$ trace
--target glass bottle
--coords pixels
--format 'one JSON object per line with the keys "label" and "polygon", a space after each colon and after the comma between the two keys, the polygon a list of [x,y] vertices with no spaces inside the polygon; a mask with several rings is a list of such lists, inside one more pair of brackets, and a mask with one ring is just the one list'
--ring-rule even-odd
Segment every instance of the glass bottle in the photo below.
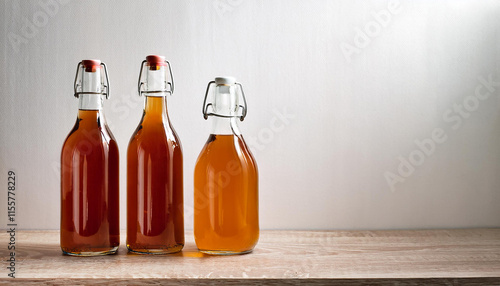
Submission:
{"label": "glass bottle", "polygon": [[[241,254],[251,252],[258,241],[259,233],[258,208],[258,172],[256,163],[238,128],[238,120],[243,121],[247,111],[245,98],[241,85],[231,77],[218,77],[208,84],[203,107],[204,118],[212,117],[212,131],[197,160],[194,173],[194,235],[198,249],[203,253],[220,255]],[[214,93],[210,95],[213,99],[206,101],[212,84],[216,85]],[[244,105],[240,105],[240,93]]]}
{"label": "glass bottle", "polygon": [[63,253],[68,255],[87,256],[113,254],[117,251],[120,239],[119,234],[119,154],[117,144],[106,122],[102,109],[103,97],[109,98],[109,85],[106,66],[98,60],[84,60],[78,64],[74,87],[75,95],[79,100],[79,109],[76,123],[64,142],[61,155],[61,212],[60,243]]}
{"label": "glass bottle", "polygon": [[[174,89],[170,64],[161,56],[150,55],[142,62],[138,87],[140,96],[145,95],[145,105],[142,119],[130,140],[128,148],[127,159],[127,244],[129,251],[144,254],[163,254],[179,252],[184,247],[183,194],[183,158],[180,140],[170,122],[167,112],[167,94],[172,94]],[[168,74],[172,80],[168,81]]]}

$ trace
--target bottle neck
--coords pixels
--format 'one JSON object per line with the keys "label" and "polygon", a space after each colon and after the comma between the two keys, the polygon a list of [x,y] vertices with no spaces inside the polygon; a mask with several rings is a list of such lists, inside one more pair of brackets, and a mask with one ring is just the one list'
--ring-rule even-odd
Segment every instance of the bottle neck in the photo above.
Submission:
{"label": "bottle neck", "polygon": [[102,94],[80,94],[79,97],[79,110],[101,110],[103,105]]}
{"label": "bottle neck", "polygon": [[78,127],[91,130],[101,129],[99,128],[106,126],[104,115],[102,111],[104,94],[103,89],[105,85],[103,85],[101,75],[101,68],[100,61],[94,60],[84,60],[78,67],[82,69],[77,72],[77,77],[75,80],[75,90],[79,100],[79,108],[77,121]]}
{"label": "bottle neck", "polygon": [[225,118],[214,116],[210,116],[210,120],[212,125],[211,130],[211,134],[216,135],[234,135],[238,136],[242,134],[241,133],[239,129],[238,123],[237,123],[239,119],[235,117],[229,118]]}
{"label": "bottle neck", "polygon": [[144,110],[143,121],[151,121],[164,122],[168,121],[167,107],[166,96],[145,96],[145,103]]}
{"label": "bottle neck", "polygon": [[102,111],[102,99],[101,94],[79,94],[79,103],[78,120],[80,128],[88,129],[92,129],[99,128],[106,125],[105,117]]}
{"label": "bottle neck", "polygon": [[101,76],[100,69],[88,68],[90,69],[83,69],[81,75],[82,76],[81,83],[81,94],[79,94],[79,110],[102,110],[102,103]]}
{"label": "bottle neck", "polygon": [[[213,103],[212,108],[213,113],[219,115],[219,116],[214,115],[210,116],[212,123],[212,127],[211,134],[218,135],[241,135],[238,125],[239,118],[237,114],[238,104],[238,98],[235,93],[233,86],[217,86],[215,91]],[[221,116],[227,116],[225,117],[219,117]]]}
{"label": "bottle neck", "polygon": [[144,77],[145,81],[141,83],[143,94],[147,96],[163,97],[167,95],[169,88],[169,84],[167,76],[166,66],[158,66],[149,66],[144,73]]}
{"label": "bottle neck", "polygon": [[84,129],[92,129],[101,128],[107,124],[104,115],[101,111],[102,110],[84,110],[80,109],[78,112],[78,116],[77,120],[78,122],[79,128]]}

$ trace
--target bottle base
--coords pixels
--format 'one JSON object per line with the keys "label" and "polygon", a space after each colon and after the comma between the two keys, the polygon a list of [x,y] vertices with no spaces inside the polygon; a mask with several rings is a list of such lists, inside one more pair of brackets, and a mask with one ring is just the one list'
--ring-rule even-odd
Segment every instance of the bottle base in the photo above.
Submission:
{"label": "bottle base", "polygon": [[156,249],[154,248],[131,248],[128,244],[127,247],[128,251],[135,254],[150,255],[158,255],[171,254],[179,252],[183,249],[184,245],[180,244],[169,248],[160,248]]}
{"label": "bottle base", "polygon": [[67,251],[63,249],[62,250],[62,251],[64,255],[73,256],[87,257],[94,256],[111,255],[116,254],[119,247],[120,246],[117,246],[110,249],[101,251]]}
{"label": "bottle base", "polygon": [[199,251],[205,254],[214,255],[226,256],[231,255],[239,255],[251,253],[254,250],[252,249],[242,251],[238,251],[220,250],[207,250],[199,249]]}

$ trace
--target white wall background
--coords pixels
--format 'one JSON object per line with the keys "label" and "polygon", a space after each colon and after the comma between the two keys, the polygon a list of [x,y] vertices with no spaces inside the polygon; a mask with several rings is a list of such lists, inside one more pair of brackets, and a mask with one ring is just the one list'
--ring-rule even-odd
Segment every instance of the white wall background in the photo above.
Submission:
{"label": "white wall background", "polygon": [[[142,99],[135,94],[140,62],[150,53],[164,54],[172,63],[176,87],[176,94],[169,99],[170,116],[183,144],[185,169],[186,228],[192,228],[192,178],[195,161],[208,135],[210,124],[202,119],[201,106],[207,82],[217,75],[234,75],[244,84],[250,112],[241,126],[246,139],[255,138],[254,153],[260,169],[261,227],[267,229],[370,229],[460,227],[500,227],[500,37],[500,1],[402,1],[391,4],[387,1],[246,1],[240,0],[194,1],[24,1],[2,0],[0,6],[1,66],[0,99],[0,221],[5,228],[7,171],[13,169],[17,174],[18,224],[24,229],[57,229],[59,225],[59,173],[57,166],[63,141],[74,124],[78,102],[73,96],[72,86],[77,63],[85,58],[99,58],[108,65],[111,83],[111,99],[105,103],[105,113],[120,147],[122,227],[125,227],[126,162],[125,157],[128,141],[142,115]],[[422,159],[414,141],[429,138],[438,127],[447,139]],[[400,156],[419,164],[411,174],[399,174]],[[391,189],[384,176],[386,172],[406,176]],[[479,79],[489,77],[497,82],[497,86],[484,86]],[[285,124],[275,112],[294,114]],[[465,103],[467,109],[460,115],[452,109]],[[476,99],[475,90],[490,95],[487,99]],[[351,55],[342,50],[350,46]],[[382,16],[382,25],[375,21]]]}

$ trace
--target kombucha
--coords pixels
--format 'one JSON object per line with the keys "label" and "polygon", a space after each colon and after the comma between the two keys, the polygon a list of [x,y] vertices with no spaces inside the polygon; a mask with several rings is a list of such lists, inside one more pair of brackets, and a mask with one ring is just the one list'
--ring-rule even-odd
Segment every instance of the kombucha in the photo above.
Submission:
{"label": "kombucha", "polygon": [[61,214],[60,243],[63,253],[69,255],[90,256],[116,253],[120,240],[119,233],[119,156],[117,144],[107,125],[101,109],[102,105],[100,75],[95,73],[100,70],[100,61],[83,61],[85,70],[80,73],[89,73],[84,75],[81,92],[78,96],[80,100],[78,115],[75,126],[67,137],[62,149],[61,160]]}
{"label": "kombucha", "polygon": [[[146,89],[145,94],[145,106],[142,120],[130,140],[127,155],[127,246],[130,251],[142,254],[162,254],[178,252],[184,247],[183,203],[183,158],[180,141],[169,121],[167,111],[166,94],[150,93]],[[148,59],[147,64],[147,71],[159,71],[161,62],[155,62]],[[148,74],[148,80],[156,76],[155,74]],[[149,83],[147,88],[151,89],[154,83]]]}
{"label": "kombucha", "polygon": [[[200,251],[209,254],[224,255],[248,253],[252,251],[258,240],[259,234],[258,201],[258,172],[256,163],[238,128],[237,121],[243,120],[246,114],[246,101],[242,92],[244,105],[240,105],[235,86],[238,85],[232,77],[219,77],[213,82],[217,85],[212,101],[203,107],[205,119],[210,117],[212,122],[212,132],[199,156],[195,167],[194,176],[194,233],[197,246]],[[207,89],[206,99],[210,88]]]}

